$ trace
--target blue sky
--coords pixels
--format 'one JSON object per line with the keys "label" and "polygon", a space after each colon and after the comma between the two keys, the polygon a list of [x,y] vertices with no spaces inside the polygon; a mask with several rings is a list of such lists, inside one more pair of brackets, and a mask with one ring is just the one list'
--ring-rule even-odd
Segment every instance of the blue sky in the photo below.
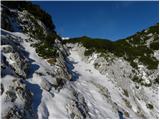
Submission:
{"label": "blue sky", "polygon": [[155,24],[159,21],[158,12],[158,2],[154,1],[148,1],[142,2],[134,1],[128,2],[126,1],[122,2],[122,1],[118,2],[112,1],[114,2],[104,1],[89,1],[91,2],[83,1],[34,1],[33,3],[40,5],[40,7],[50,14],[56,27],[56,30],[61,36],[66,37],[73,37],[88,36],[94,38],[104,38],[112,40],[116,40],[127,37],[135,33]]}

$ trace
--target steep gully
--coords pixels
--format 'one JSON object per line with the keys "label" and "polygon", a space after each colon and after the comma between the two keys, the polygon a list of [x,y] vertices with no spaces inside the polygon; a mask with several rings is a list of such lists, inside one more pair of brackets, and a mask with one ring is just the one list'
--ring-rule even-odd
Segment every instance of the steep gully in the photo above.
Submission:
{"label": "steep gully", "polygon": [[[67,62],[68,62],[67,66],[69,70],[72,75],[72,78],[71,87],[83,96],[85,100],[85,104],[87,105],[89,113],[89,118],[105,118],[110,117],[108,118],[113,118],[118,117],[116,118],[124,119],[123,114],[117,107],[113,108],[114,104],[115,105],[110,99],[111,97],[108,90],[106,90],[108,89],[103,87],[103,83],[105,82],[109,85],[113,86],[112,82],[109,81],[105,76],[100,74],[98,70],[96,70],[92,64],[86,63],[83,61],[81,57],[76,50],[72,50],[71,48],[70,53],[69,57],[68,55]],[[111,110],[112,108],[114,111],[111,116],[110,114],[109,114]],[[101,92],[102,89],[104,89],[104,93]]]}

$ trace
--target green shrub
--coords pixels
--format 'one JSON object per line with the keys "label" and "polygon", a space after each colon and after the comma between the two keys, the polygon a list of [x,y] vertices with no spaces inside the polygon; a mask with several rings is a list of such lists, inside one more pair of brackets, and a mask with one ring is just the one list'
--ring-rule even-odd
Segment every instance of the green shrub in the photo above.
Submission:
{"label": "green shrub", "polygon": [[153,26],[149,28],[148,33],[154,33],[159,34],[159,24],[157,22],[156,26]]}
{"label": "green shrub", "polygon": [[147,105],[146,103],[147,108],[152,109],[154,108],[152,104],[148,103]]}
{"label": "green shrub", "polygon": [[139,59],[143,64],[147,66],[148,69],[157,69],[159,63],[156,59],[149,56],[143,56],[139,58]]}
{"label": "green shrub", "polygon": [[133,68],[137,69],[138,67],[137,63],[133,62],[133,59],[132,61],[131,59],[130,64]]}
{"label": "green shrub", "polygon": [[127,97],[129,97],[128,91],[124,89],[123,90],[124,93],[123,94]]}
{"label": "green shrub", "polygon": [[56,48],[52,46],[53,47],[46,45],[48,44],[42,44],[36,47],[36,51],[38,54],[40,56],[44,58],[49,58],[54,57],[58,55],[57,53],[57,49]]}
{"label": "green shrub", "polygon": [[141,82],[137,76],[134,76],[132,80],[135,82],[140,83]]}
{"label": "green shrub", "polygon": [[138,77],[135,75],[132,79],[133,81],[147,87],[149,87],[153,84],[150,82],[150,84],[145,83],[143,82],[144,80],[143,79]]}
{"label": "green shrub", "polygon": [[155,84],[159,84],[159,75],[154,81]]}
{"label": "green shrub", "polygon": [[56,37],[57,39],[57,35],[53,33],[50,33],[46,36],[45,41],[48,45],[53,45],[55,42]]}
{"label": "green shrub", "polygon": [[157,41],[158,42],[153,42],[150,44],[150,48],[154,50],[159,50],[159,42]]}

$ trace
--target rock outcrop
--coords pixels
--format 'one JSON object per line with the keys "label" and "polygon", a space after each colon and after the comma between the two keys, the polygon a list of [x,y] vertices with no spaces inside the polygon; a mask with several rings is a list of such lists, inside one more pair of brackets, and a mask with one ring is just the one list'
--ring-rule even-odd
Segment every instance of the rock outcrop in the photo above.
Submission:
{"label": "rock outcrop", "polygon": [[[42,91],[44,91],[48,94],[54,97],[55,92],[58,92],[64,87],[65,83],[71,79],[71,76],[67,69],[65,60],[68,54],[68,53],[64,45],[61,44],[61,39],[54,30],[48,29],[46,25],[41,20],[37,18],[25,8],[25,5],[31,5],[26,2],[17,2],[19,3],[13,2],[14,3],[8,2],[3,2],[1,11],[2,13],[2,24],[3,22],[1,33],[2,31],[1,38],[1,62],[2,60],[1,69],[1,74],[2,78],[1,85],[1,89],[2,101],[1,99],[2,107],[2,118],[14,119],[15,118],[39,118],[37,111],[38,109],[38,101],[42,101]],[[46,39],[52,41],[56,41],[51,43],[52,46],[46,45],[44,49],[52,49],[56,51],[54,56],[47,56],[47,58],[42,55],[40,58],[39,54],[39,50],[36,44],[39,46],[44,44],[42,41]],[[50,36],[54,36],[57,38],[51,37],[46,37],[50,35]],[[19,8],[15,8],[18,4]],[[44,96],[44,102],[48,95],[46,98]],[[36,84],[33,82],[39,82]],[[32,7],[37,7],[33,5]],[[12,6],[14,8],[9,8]],[[38,9],[42,12],[40,8]]]}

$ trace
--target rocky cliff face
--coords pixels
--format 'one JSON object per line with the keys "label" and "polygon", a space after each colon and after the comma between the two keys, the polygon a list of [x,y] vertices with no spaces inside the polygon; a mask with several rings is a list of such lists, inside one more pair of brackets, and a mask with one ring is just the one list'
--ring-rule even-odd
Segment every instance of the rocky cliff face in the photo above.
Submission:
{"label": "rocky cliff face", "polygon": [[158,25],[152,27],[135,35],[114,43],[110,41],[102,40],[102,43],[94,39],[91,42],[89,38],[85,37],[67,40],[66,44],[62,43],[60,36],[56,33],[54,24],[51,21],[51,17],[44,11],[37,6],[32,4],[29,2],[2,2],[1,13],[2,17],[1,42],[1,118],[44,118],[110,118],[158,118],[158,83],[158,57],[159,49],[157,46],[158,42]]}
{"label": "rocky cliff face", "polygon": [[[49,94],[54,95],[54,91],[62,89],[66,81],[70,80],[71,76],[68,72],[65,62],[65,59],[68,54],[67,50],[63,46],[59,37],[55,31],[48,29],[46,25],[39,19],[32,14],[24,8],[20,6],[21,10],[15,7],[11,8],[10,5],[14,5],[16,4],[20,5],[20,3],[5,3],[4,5],[2,2],[2,7],[1,12],[2,16],[1,43],[1,75],[2,79],[1,84],[1,95],[2,111],[1,118],[37,118],[38,116],[37,112],[38,106],[35,104],[40,104],[40,100],[42,96],[42,92],[45,91]],[[36,47],[43,44],[47,44],[48,36],[55,36],[48,38],[52,41],[52,46],[47,45],[42,47],[41,49],[46,49],[47,52],[52,51],[51,46],[57,53],[46,55],[48,56],[42,55],[38,55],[42,52]],[[34,82],[38,82],[38,84],[34,84]]]}

